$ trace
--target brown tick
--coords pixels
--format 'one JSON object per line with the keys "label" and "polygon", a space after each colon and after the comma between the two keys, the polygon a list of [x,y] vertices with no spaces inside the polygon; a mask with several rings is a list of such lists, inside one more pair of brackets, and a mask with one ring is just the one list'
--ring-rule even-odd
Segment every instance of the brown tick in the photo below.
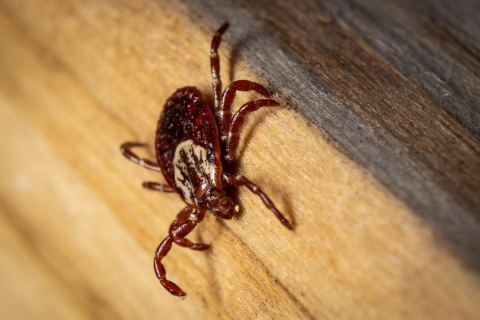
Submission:
{"label": "brown tick", "polygon": [[[214,108],[210,107],[202,93],[196,87],[186,87],[179,89],[167,100],[157,126],[155,145],[157,162],[142,159],[132,152],[130,148],[144,146],[142,143],[128,142],[121,145],[121,152],[126,158],[148,169],[162,172],[168,184],[162,184],[155,182],[144,182],[143,187],[164,192],[177,192],[188,206],[181,210],[169,228],[169,234],[157,248],[154,260],[154,267],[156,275],[163,287],[175,296],[185,297],[186,293],[174,283],[166,279],[166,271],[162,261],[171,248],[173,243],[195,250],[206,250],[210,245],[199,243],[193,243],[185,237],[202,221],[207,209],[219,218],[230,219],[238,212],[239,208],[223,189],[227,186],[244,186],[252,192],[259,196],[268,209],[273,212],[285,227],[292,229],[290,223],[274,205],[267,195],[255,184],[244,176],[228,172],[239,142],[239,130],[247,114],[262,107],[274,107],[280,104],[269,98],[270,94],[262,85],[246,80],[237,80],[230,84],[221,95],[220,64],[218,49],[223,34],[228,28],[228,23],[224,23],[213,37],[210,56],[214,97]],[[266,98],[245,103],[232,117],[230,107],[237,91],[254,91]]]}

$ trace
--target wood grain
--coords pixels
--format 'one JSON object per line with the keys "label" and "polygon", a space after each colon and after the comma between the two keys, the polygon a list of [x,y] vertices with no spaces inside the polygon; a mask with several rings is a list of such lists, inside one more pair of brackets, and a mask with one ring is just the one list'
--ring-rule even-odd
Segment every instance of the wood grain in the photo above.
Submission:
{"label": "wood grain", "polygon": [[[478,5],[473,1],[450,2],[376,1],[299,1],[295,5],[277,1],[240,1],[226,5],[216,1],[48,1],[0,1],[0,131],[4,156],[0,157],[0,268],[0,308],[5,319],[50,318],[273,319],[371,318],[380,319],[478,319],[480,315],[480,181],[479,44]],[[171,297],[157,282],[152,269],[153,252],[183,204],[177,195],[150,192],[141,188],[141,182],[151,180],[162,182],[164,177],[127,162],[119,153],[119,144],[130,139],[152,143],[156,122],[166,98],[177,88],[192,84],[211,97],[208,51],[213,32],[226,19],[232,24],[221,47],[223,83],[236,79],[251,79],[265,84],[283,104],[280,108],[258,111],[246,121],[239,150],[238,170],[260,185],[294,223],[294,232],[286,230],[254,195],[239,189],[240,216],[230,221],[221,221],[209,215],[197,229],[194,238],[213,245],[206,253],[175,247],[165,260],[168,276],[190,294],[184,302]],[[256,95],[239,94],[235,107]],[[152,146],[142,154],[153,159]]]}

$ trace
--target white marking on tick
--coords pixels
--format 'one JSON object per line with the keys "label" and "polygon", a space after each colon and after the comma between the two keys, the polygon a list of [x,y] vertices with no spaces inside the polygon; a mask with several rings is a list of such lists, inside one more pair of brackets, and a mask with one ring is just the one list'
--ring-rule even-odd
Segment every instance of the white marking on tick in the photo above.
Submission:
{"label": "white marking on tick", "polygon": [[174,178],[176,187],[179,189],[186,203],[193,205],[197,205],[197,199],[212,185],[217,187],[217,179],[218,169],[215,163],[211,163],[208,159],[208,150],[200,145],[194,144],[193,140],[188,140],[179,144],[176,149],[173,161],[174,169]]}

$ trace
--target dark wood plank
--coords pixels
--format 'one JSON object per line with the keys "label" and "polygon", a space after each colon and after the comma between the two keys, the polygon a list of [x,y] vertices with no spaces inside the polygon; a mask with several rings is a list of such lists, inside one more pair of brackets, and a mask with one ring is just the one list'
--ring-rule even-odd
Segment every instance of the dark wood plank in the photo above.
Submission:
{"label": "dark wood plank", "polygon": [[480,118],[478,90],[480,86],[478,25],[475,20],[480,14],[476,1],[449,2],[355,1],[306,1],[291,3],[276,1],[239,2],[232,6],[222,6],[219,1],[185,2],[194,15],[209,19],[211,28],[224,20],[230,20],[238,31],[229,42],[234,46],[235,58],[247,61],[254,71],[268,79],[271,87],[278,91],[281,97],[316,126],[344,153],[371,173],[416,212],[475,270],[480,271]]}

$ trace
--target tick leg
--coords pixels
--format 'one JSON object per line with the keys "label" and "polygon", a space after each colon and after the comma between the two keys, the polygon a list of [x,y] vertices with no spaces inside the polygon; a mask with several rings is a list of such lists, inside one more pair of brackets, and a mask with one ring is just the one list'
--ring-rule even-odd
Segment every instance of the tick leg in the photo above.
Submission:
{"label": "tick leg", "polygon": [[[170,226],[169,231],[170,234],[180,225],[187,221],[191,216],[191,214],[190,216],[192,210],[191,208],[187,206],[181,211],[179,213],[176,218],[172,223]],[[198,243],[194,243],[189,240],[185,238],[183,239],[179,239],[175,241],[175,243],[183,247],[187,247],[193,250],[197,250],[201,251],[206,250],[211,246],[207,244]],[[203,220],[203,216],[202,216],[200,221]],[[197,221],[198,221],[199,217],[196,217]]]}
{"label": "tick leg", "polygon": [[214,114],[220,111],[220,98],[222,89],[222,85],[220,77],[220,59],[218,54],[218,50],[222,37],[223,33],[227,30],[229,26],[228,22],[225,22],[217,31],[212,40],[210,58],[211,62],[212,82],[213,89],[214,95]]}
{"label": "tick leg", "polygon": [[[170,233],[161,243],[158,247],[155,254],[154,263],[154,268],[156,275],[163,287],[173,295],[180,297],[185,297],[186,293],[179,287],[174,283],[166,279],[166,271],[161,261],[167,255],[171,248],[173,244],[176,240],[183,239],[190,233],[203,218],[205,211],[200,210],[196,210],[192,215],[196,219],[189,220],[179,225],[173,230]],[[186,210],[187,209],[182,209],[181,213]]]}
{"label": "tick leg", "polygon": [[274,107],[280,105],[277,101],[270,99],[259,99],[261,100],[252,101],[245,104],[234,115],[232,119],[231,124],[230,130],[228,133],[226,144],[226,151],[225,160],[230,163],[232,160],[233,162],[234,155],[238,146],[239,138],[239,131],[244,121],[247,114],[251,112],[255,111],[263,107]]}
{"label": "tick leg", "polygon": [[292,227],[289,222],[275,206],[268,196],[255,184],[248,179],[242,175],[229,175],[224,172],[223,177],[224,183],[235,186],[244,186],[248,189],[253,193],[259,196],[269,210],[273,212],[275,216],[279,219],[282,224],[289,229],[292,230]]}
{"label": "tick leg", "polygon": [[144,143],[126,142],[121,145],[120,149],[122,153],[125,157],[133,162],[138,164],[148,169],[156,171],[160,171],[160,168],[157,163],[154,162],[146,159],[143,159],[139,157],[129,149],[136,147],[145,147]]}
{"label": "tick leg", "polygon": [[157,191],[171,193],[175,192],[175,190],[168,185],[166,184],[162,184],[155,182],[143,182],[142,186],[147,189],[149,189]]}
{"label": "tick leg", "polygon": [[271,97],[268,90],[258,83],[246,80],[239,80],[233,82],[224,90],[221,101],[221,107],[219,111],[215,116],[217,117],[220,128],[220,132],[222,137],[222,141],[224,142],[230,129],[231,113],[231,105],[233,101],[237,91],[254,91],[267,98]]}

